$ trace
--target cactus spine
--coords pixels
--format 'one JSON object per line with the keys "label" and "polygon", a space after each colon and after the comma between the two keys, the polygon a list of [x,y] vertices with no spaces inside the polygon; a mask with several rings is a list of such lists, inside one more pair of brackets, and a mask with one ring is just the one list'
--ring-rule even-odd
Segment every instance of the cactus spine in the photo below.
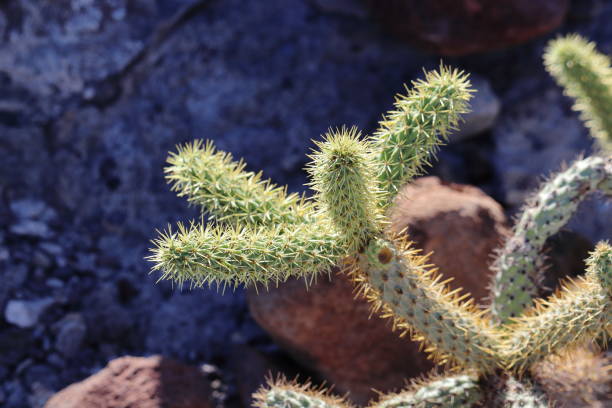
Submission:
{"label": "cactus spine", "polygon": [[[595,190],[612,193],[611,156],[582,158],[543,185],[528,207],[494,265],[497,272],[493,286],[494,300],[489,310],[478,310],[464,297],[448,290],[437,271],[407,243],[387,232],[385,210],[401,184],[418,174],[465,111],[471,93],[466,75],[443,67],[436,73],[429,73],[404,96],[399,98],[375,135],[363,139],[355,128],[330,131],[318,145],[309,169],[315,194],[312,200],[289,194],[255,174],[244,171],[244,164],[233,162],[230,156],[198,142],[180,149],[169,159],[168,178],[174,189],[194,203],[202,205],[217,222],[207,227],[198,222],[161,233],[150,256],[162,278],[194,285],[273,285],[292,277],[314,278],[317,271],[328,271],[340,263],[380,314],[394,319],[394,326],[423,342],[434,360],[460,370],[470,370],[470,379],[450,376],[383,400],[381,404],[411,407],[466,407],[483,399],[483,390],[476,387],[477,382],[505,372],[510,386],[498,394],[505,406],[545,406],[545,399],[527,379],[526,372],[543,359],[566,348],[612,334],[611,247],[602,242],[588,260],[587,276],[569,284],[550,298],[531,305],[543,260],[541,250],[545,240],[568,221],[582,197]],[[344,402],[326,397],[322,392],[280,381],[257,394],[257,404],[261,407],[338,408]],[[601,110],[589,110],[589,118],[594,124]],[[456,397],[464,389],[464,398]]]}

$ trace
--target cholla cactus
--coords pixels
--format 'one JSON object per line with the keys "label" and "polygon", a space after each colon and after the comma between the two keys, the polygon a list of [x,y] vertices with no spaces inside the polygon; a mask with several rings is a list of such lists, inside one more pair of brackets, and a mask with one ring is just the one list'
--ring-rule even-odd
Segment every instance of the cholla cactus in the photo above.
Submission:
{"label": "cholla cactus", "polygon": [[[422,342],[433,359],[452,368],[449,376],[426,379],[400,393],[381,398],[374,406],[382,408],[437,407],[469,407],[482,401],[489,389],[480,384],[502,382],[493,399],[506,406],[547,406],[546,398],[530,380],[529,369],[544,359],[575,345],[612,335],[612,246],[601,242],[589,258],[586,276],[566,285],[547,300],[532,301],[537,292],[538,274],[544,263],[541,246],[568,221],[585,195],[598,190],[612,195],[612,158],[607,154],[579,159],[545,183],[527,206],[514,232],[494,262],[493,302],[489,310],[477,309],[471,302],[449,290],[434,267],[405,239],[390,234],[385,211],[401,186],[420,172],[466,110],[471,91],[465,74],[441,66],[396,100],[395,109],[387,115],[374,135],[364,139],[355,128],[332,130],[323,137],[308,169],[316,195],[311,199],[289,194],[255,174],[243,171],[244,164],[234,162],[228,154],[216,151],[210,142],[189,144],[170,156],[167,177],[174,189],[194,203],[202,205],[215,222],[208,226],[194,223],[161,233],[149,258],[164,279],[194,285],[273,285],[295,276],[311,280],[316,272],[327,271],[339,264],[383,317],[393,318],[394,326]],[[260,408],[303,407],[340,408],[345,402],[309,388],[279,380],[260,390],[255,399]],[[589,121],[603,124],[598,116],[604,108],[593,107]],[[594,106],[604,100],[589,99]]]}

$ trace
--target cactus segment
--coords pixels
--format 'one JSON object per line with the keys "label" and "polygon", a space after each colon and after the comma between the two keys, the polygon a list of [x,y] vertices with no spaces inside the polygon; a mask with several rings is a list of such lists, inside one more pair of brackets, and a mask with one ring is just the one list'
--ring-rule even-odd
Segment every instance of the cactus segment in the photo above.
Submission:
{"label": "cactus segment", "polygon": [[576,34],[550,41],[544,56],[544,64],[548,71],[564,89],[566,94],[576,99],[574,109],[580,112],[582,118],[601,147],[608,151],[612,151],[612,70],[609,57],[596,51],[594,43],[587,41]]}
{"label": "cactus segment", "polygon": [[561,229],[569,220],[575,212],[579,204],[587,194],[599,190],[606,190],[606,185],[612,182],[612,159],[594,156],[575,161],[570,167],[551,178],[530,201],[524,210],[514,230],[512,237],[507,241],[493,264],[495,272],[492,288],[492,301],[491,310],[495,320],[500,323],[507,323],[511,318],[519,315],[532,304],[532,299],[537,295],[540,276],[544,267],[545,259],[542,249],[547,239]]}
{"label": "cactus segment", "polygon": [[478,310],[469,302],[462,302],[465,296],[458,297],[457,291],[449,291],[444,282],[439,282],[441,276],[426,263],[426,257],[420,255],[405,242],[397,240],[393,242],[380,239],[371,242],[364,254],[360,255],[359,266],[350,268],[349,275],[361,285],[361,290],[373,304],[375,310],[381,310],[383,317],[394,317],[394,326],[411,334],[413,339],[421,341],[432,358],[439,363],[475,369],[479,372],[490,372],[500,363],[496,354],[499,336],[486,319],[481,318],[483,312]]}
{"label": "cactus segment", "polygon": [[266,286],[271,282],[277,284],[286,280],[290,277],[314,278],[314,273],[329,271],[337,264],[345,253],[346,249],[339,244],[340,238],[321,222],[313,226],[309,224],[280,226],[254,229],[240,227],[224,229],[193,224],[189,228],[179,223],[177,231],[168,230],[154,241],[154,246],[148,259],[155,263],[153,270],[160,270],[162,274],[160,279],[172,280],[180,286],[186,281],[190,281],[191,286],[197,287],[211,284],[236,286],[242,284],[248,285],[261,284]]}
{"label": "cactus segment", "polygon": [[604,243],[600,243],[587,262],[588,268],[586,276],[566,285],[557,293],[547,300],[538,300],[533,308],[520,317],[514,319],[514,323],[507,327],[507,336],[504,340],[502,347],[507,368],[522,372],[529,367],[549,355],[567,347],[572,347],[588,340],[592,341],[600,336],[610,332],[612,328],[612,307],[610,288],[603,285],[609,284],[612,273],[612,247]]}
{"label": "cactus segment", "polygon": [[270,380],[267,385],[261,388],[253,395],[254,407],[261,408],[352,408],[344,399],[330,395],[327,391],[313,387],[309,384],[300,385],[294,382],[289,382],[282,378],[274,381]]}
{"label": "cactus segment", "polygon": [[483,395],[477,377],[466,374],[448,376],[443,378],[434,378],[427,381],[422,381],[414,384],[406,390],[396,394],[391,394],[386,396],[380,401],[369,408],[470,408],[483,399]]}
{"label": "cactus segment", "polygon": [[245,172],[245,163],[233,161],[231,154],[216,150],[211,141],[204,143],[200,140],[178,147],[177,153],[170,153],[165,170],[167,180],[180,197],[185,196],[191,204],[200,205],[213,218],[234,225],[272,225],[284,223],[308,222],[312,220],[312,204],[297,194],[286,194],[286,188],[276,186],[268,180],[261,180],[261,173]]}
{"label": "cactus segment", "polygon": [[421,173],[444,141],[450,131],[456,128],[460,115],[468,111],[468,102],[471,97],[470,83],[467,75],[460,71],[441,66],[439,71],[427,72],[424,80],[413,82],[413,89],[407,91],[407,95],[397,95],[394,105],[395,109],[387,113],[380,123],[380,127],[371,138],[378,156],[378,180],[386,198],[382,205],[387,206],[403,184]]}
{"label": "cactus segment", "polygon": [[319,150],[311,156],[312,162],[308,168],[312,181],[311,185],[316,194],[315,198],[320,208],[321,214],[331,220],[346,244],[354,252],[364,246],[369,239],[382,231],[382,214],[379,208],[379,193],[376,184],[376,178],[374,162],[369,143],[360,140],[360,134],[354,126],[351,130],[344,128],[327,132],[322,142],[315,142]]}
{"label": "cactus segment", "polygon": [[496,400],[495,407],[504,408],[548,408],[551,406],[545,394],[539,387],[526,378],[525,378],[520,381],[513,377],[509,377],[505,381],[503,388],[499,390]]}
{"label": "cactus segment", "polygon": [[600,242],[587,260],[587,277],[595,281],[599,282],[603,289],[606,290],[612,301],[612,248],[608,242]]}

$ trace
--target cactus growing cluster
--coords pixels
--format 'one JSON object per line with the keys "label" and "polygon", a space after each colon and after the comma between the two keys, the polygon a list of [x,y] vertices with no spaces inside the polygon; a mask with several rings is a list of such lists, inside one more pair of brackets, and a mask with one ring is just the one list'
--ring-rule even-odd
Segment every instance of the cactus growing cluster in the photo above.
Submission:
{"label": "cactus growing cluster", "polygon": [[[406,238],[389,233],[386,211],[402,185],[421,173],[449,132],[457,126],[461,114],[467,112],[471,91],[467,75],[443,66],[413,84],[405,96],[399,96],[377,132],[365,138],[354,128],[331,129],[317,145],[309,168],[313,198],[292,194],[253,173],[245,171],[243,162],[234,162],[229,154],[216,150],[211,143],[191,142],[170,156],[166,174],[174,189],[191,202],[202,206],[209,216],[209,225],[194,223],[161,233],[149,258],[163,278],[196,286],[275,285],[292,277],[302,277],[308,281],[339,264],[382,316],[392,318],[395,327],[423,343],[433,359],[449,368],[448,376],[425,379],[396,394],[385,396],[372,406],[383,408],[434,407],[473,407],[492,395],[496,407],[546,407],[550,402],[540,388],[546,361],[586,342],[604,344],[612,332],[612,246],[601,241],[588,259],[586,275],[568,283],[546,300],[537,300],[539,277],[545,265],[543,242],[566,224],[585,195],[598,191],[612,196],[612,159],[610,155],[612,75],[608,60],[576,36],[553,41],[545,55],[546,67],[577,101],[576,108],[581,111],[600,147],[598,154],[577,160],[544,183],[525,208],[512,234],[495,258],[490,308],[480,309],[441,282],[441,276]],[[318,390],[280,380],[259,391],[255,399],[260,408],[340,408],[347,403]]]}

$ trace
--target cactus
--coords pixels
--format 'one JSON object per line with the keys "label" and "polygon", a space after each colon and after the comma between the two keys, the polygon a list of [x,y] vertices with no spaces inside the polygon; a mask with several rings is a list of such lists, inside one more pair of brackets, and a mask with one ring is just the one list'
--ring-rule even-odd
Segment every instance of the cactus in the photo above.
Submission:
{"label": "cactus", "polygon": [[[170,156],[167,177],[177,191],[192,203],[202,205],[215,222],[207,226],[196,222],[160,233],[149,258],[163,278],[182,284],[227,286],[277,284],[293,277],[302,277],[308,282],[337,265],[356,282],[357,292],[371,301],[373,310],[393,320],[393,327],[422,342],[433,359],[455,371],[444,378],[432,378],[403,392],[382,398],[374,407],[469,407],[488,398],[492,391],[500,406],[547,406],[546,398],[528,372],[543,360],[579,344],[600,340],[612,335],[612,246],[601,242],[587,261],[587,275],[565,285],[547,300],[533,300],[538,293],[538,275],[546,262],[541,250],[545,241],[568,221],[585,195],[597,191],[612,195],[612,158],[603,148],[598,156],[580,158],[544,183],[525,208],[513,233],[494,261],[493,301],[488,309],[477,309],[467,298],[449,290],[438,271],[407,240],[389,232],[386,210],[401,185],[420,173],[466,110],[471,91],[467,75],[442,66],[395,100],[395,109],[384,118],[377,133],[364,138],[355,127],[330,130],[317,145],[308,169],[314,194],[312,198],[286,194],[286,190],[261,179],[261,175],[244,171],[244,163],[234,162],[228,154],[216,151],[210,142],[189,144]],[[332,398],[322,391],[282,380],[271,383],[256,395],[256,405],[262,408],[298,407],[337,408],[345,406],[344,400]],[[606,122],[598,119],[605,109],[589,108],[589,124]],[[479,385],[504,377],[491,392]],[[605,98],[590,99],[593,106],[606,102]]]}
{"label": "cactus", "polygon": [[576,99],[574,109],[580,112],[592,134],[598,141],[601,147],[608,150],[612,149],[612,70],[609,57],[597,52],[593,43],[585,40],[577,35],[572,35],[552,41],[549,45],[544,57],[545,66],[549,72],[565,90],[567,95]]}

